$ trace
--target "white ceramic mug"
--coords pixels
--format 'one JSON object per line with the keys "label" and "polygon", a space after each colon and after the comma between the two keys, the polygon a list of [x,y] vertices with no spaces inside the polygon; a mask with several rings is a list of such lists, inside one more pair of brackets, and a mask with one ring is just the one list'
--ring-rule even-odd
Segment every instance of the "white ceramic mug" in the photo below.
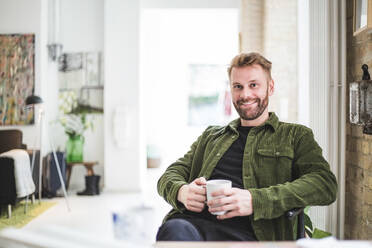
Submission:
{"label": "white ceramic mug", "polygon": [[[211,194],[216,191],[222,189],[227,189],[232,187],[232,183],[230,180],[216,179],[215,180],[211,180],[207,181],[206,185],[207,197],[207,201],[209,201],[216,198],[222,198],[223,196],[216,197],[212,197]],[[214,212],[211,214],[218,215],[222,215],[226,213],[228,211],[220,211],[218,212]],[[216,205],[213,207],[218,207],[222,205],[220,205]]]}

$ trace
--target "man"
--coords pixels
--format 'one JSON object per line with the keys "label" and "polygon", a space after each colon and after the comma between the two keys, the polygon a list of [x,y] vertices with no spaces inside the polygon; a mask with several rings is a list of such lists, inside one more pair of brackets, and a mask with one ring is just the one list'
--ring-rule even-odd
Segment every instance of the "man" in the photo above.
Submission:
{"label": "man", "polygon": [[[337,182],[322,154],[322,150],[316,142],[310,129],[302,125],[280,122],[274,113],[268,113],[269,97],[274,93],[274,82],[271,76],[271,63],[258,53],[238,54],[232,61],[228,70],[233,104],[240,117],[223,127],[215,126],[208,127],[192,146],[188,153],[168,167],[158,182],[158,191],[173,208],[158,231],[157,240],[211,241],[222,240],[240,241],[259,240],[294,240],[293,230],[294,222],[287,219],[284,214],[288,209],[313,205],[327,205],[336,200]],[[232,181],[232,188],[218,191],[213,194],[220,197],[205,204],[206,198],[205,184],[207,179],[227,179]],[[224,215],[216,216],[210,213],[227,210]]]}

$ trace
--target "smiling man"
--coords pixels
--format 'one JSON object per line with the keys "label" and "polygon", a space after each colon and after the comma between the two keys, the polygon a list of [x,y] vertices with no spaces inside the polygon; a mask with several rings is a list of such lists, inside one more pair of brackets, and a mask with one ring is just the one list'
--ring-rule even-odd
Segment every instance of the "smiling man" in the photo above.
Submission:
{"label": "smiling man", "polygon": [[[158,192],[174,209],[165,217],[163,225],[158,230],[157,241],[243,241],[266,240],[294,240],[293,230],[294,223],[283,216],[286,211],[295,208],[313,205],[327,205],[336,200],[337,182],[322,154],[322,150],[314,139],[312,130],[302,125],[280,122],[275,114],[268,112],[269,97],[274,93],[274,82],[271,76],[271,62],[257,53],[242,54],[236,56],[232,61],[228,70],[233,104],[240,117],[225,126],[209,126],[192,145],[189,152],[169,166],[158,182]],[[226,179],[232,181],[232,188],[213,192],[221,198],[206,202],[205,183],[211,179]],[[217,216],[212,214],[219,211],[228,211],[224,214]]]}

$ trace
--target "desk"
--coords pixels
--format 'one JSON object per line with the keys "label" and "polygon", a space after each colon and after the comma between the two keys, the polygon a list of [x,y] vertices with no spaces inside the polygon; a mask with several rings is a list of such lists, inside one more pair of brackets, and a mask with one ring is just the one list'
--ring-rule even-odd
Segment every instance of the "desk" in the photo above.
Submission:
{"label": "desk", "polygon": [[307,239],[305,240],[301,240],[299,245],[294,241],[261,242],[157,242],[152,246],[155,248],[290,248],[313,247],[315,248],[320,247],[335,247],[372,248],[372,242],[369,240],[337,240],[317,239],[313,240]]}
{"label": "desk", "polygon": [[67,180],[66,189],[68,189],[71,175],[73,166],[81,165],[85,167],[87,170],[87,176],[91,176],[94,175],[93,166],[99,163],[96,161],[92,162],[71,162],[67,163],[67,170],[66,172],[67,176]]}
{"label": "desk", "polygon": [[156,242],[154,245],[155,248],[191,248],[189,247],[196,248],[299,248],[295,242],[282,241],[280,242]]}

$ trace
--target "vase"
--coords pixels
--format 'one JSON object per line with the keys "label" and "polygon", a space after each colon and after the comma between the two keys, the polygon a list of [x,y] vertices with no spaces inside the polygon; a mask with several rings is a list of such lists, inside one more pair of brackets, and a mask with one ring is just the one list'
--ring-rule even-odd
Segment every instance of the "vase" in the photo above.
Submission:
{"label": "vase", "polygon": [[83,162],[83,155],[84,141],[84,137],[81,135],[77,135],[75,136],[69,136],[66,146],[66,159],[67,163],[74,162]]}

